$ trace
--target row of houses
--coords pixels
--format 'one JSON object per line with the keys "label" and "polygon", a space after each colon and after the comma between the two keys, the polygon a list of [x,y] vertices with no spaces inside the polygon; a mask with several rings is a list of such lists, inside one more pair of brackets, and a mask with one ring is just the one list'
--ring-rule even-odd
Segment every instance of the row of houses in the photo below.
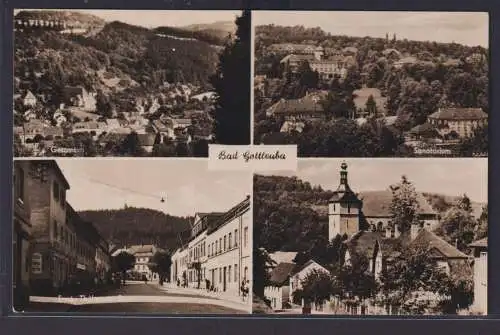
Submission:
{"label": "row of houses", "polygon": [[14,230],[13,238],[14,268],[14,286],[15,298],[22,300],[29,295],[44,295],[57,293],[76,277],[83,281],[90,280],[94,283],[105,282],[111,267],[108,242],[99,233],[92,223],[83,220],[66,200],[66,193],[70,188],[68,181],[55,161],[22,160],[14,162],[14,216],[13,220]]}
{"label": "row of houses", "polygon": [[[405,255],[400,251],[403,247],[409,250],[427,250],[430,256],[429,261],[434,262],[447,274],[455,278],[474,279],[474,302],[471,309],[480,314],[486,314],[487,308],[487,239],[480,240],[470,245],[474,251],[472,255],[467,255],[432,232],[439,224],[439,216],[421,196],[417,199],[419,203],[418,219],[422,224],[413,224],[409,233],[401,233],[397,226],[390,226],[391,217],[389,212],[391,197],[384,193],[358,195],[350,188],[347,177],[347,166],[344,162],[341,167],[339,186],[329,201],[328,210],[329,225],[328,236],[330,241],[338,235],[347,235],[343,263],[347,265],[352,264],[353,258],[367,260],[367,271],[378,281],[385,270]],[[274,311],[292,309],[294,292],[302,288],[302,281],[314,270],[330,273],[328,266],[312,259],[300,265],[295,264],[294,260],[296,253],[279,253],[279,255],[271,255],[277,264],[270,272],[270,281],[264,293]],[[387,314],[398,313],[392,306],[378,306],[367,300],[351,307],[334,297],[321,306],[315,306],[318,312],[338,314]],[[431,292],[414,292],[426,299],[434,299],[438,298]]]}
{"label": "row of houses", "polygon": [[252,228],[250,209],[250,198],[248,197],[225,212],[196,213],[191,233],[191,237],[187,244],[175,251],[172,256],[171,277],[171,282],[186,287],[197,288],[222,293],[228,296],[245,298],[252,290]]}

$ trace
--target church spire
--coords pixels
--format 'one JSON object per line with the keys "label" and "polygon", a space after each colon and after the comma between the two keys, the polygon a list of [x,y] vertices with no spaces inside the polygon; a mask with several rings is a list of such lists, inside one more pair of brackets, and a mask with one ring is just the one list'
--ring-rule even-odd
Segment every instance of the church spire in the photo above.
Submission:
{"label": "church spire", "polygon": [[340,179],[340,184],[345,185],[347,186],[348,184],[347,173],[348,175],[347,168],[348,166],[345,161],[341,164]]}

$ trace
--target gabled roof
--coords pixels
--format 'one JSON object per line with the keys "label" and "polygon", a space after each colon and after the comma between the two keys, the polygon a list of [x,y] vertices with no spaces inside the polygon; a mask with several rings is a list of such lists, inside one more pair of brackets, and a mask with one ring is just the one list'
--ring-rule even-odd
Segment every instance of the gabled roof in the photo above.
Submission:
{"label": "gabled roof", "polygon": [[268,111],[277,114],[287,114],[315,112],[324,112],[323,106],[313,97],[307,97],[297,99],[281,100],[277,102],[277,103],[270,107]]}
{"label": "gabled roof", "polygon": [[128,252],[134,255],[140,253],[153,253],[156,251],[156,247],[153,245],[134,245],[128,248]]}
{"label": "gabled roof", "polygon": [[316,264],[322,268],[326,271],[328,271],[325,266],[318,262],[312,259],[308,261],[301,266],[296,266],[293,270],[291,274],[292,275],[299,273],[309,266],[313,264]]}
{"label": "gabled roof", "polygon": [[[359,197],[363,203],[363,213],[365,217],[386,217],[390,216],[390,208],[392,201],[393,195],[390,190],[386,190],[382,191],[374,191],[360,192]],[[426,214],[437,215],[436,211],[433,209],[429,203],[421,193],[417,192],[417,201],[419,205],[419,209],[417,213],[421,215]]]}
{"label": "gabled roof", "polygon": [[432,119],[453,120],[480,120],[487,119],[488,115],[480,108],[441,108],[439,109],[428,117]]}
{"label": "gabled roof", "polygon": [[469,246],[472,247],[487,248],[488,246],[488,237],[472,242]]}
{"label": "gabled roof", "polygon": [[270,281],[273,285],[278,286],[282,286],[289,278],[297,264],[293,263],[288,263],[282,262],[277,265],[272,271],[270,275]]}
{"label": "gabled roof", "polygon": [[359,232],[350,237],[348,240],[344,241],[350,253],[370,259],[374,252],[377,242],[383,239],[383,235],[379,232],[363,231],[359,231]]}
{"label": "gabled roof", "polygon": [[456,259],[468,259],[469,257],[447,242],[433,233],[425,229],[422,229],[415,238],[410,244],[410,248],[423,248],[429,250],[433,256],[437,258]]}
{"label": "gabled roof", "polygon": [[23,98],[24,99],[35,99],[35,100],[37,99],[35,95],[29,90],[28,90]]}

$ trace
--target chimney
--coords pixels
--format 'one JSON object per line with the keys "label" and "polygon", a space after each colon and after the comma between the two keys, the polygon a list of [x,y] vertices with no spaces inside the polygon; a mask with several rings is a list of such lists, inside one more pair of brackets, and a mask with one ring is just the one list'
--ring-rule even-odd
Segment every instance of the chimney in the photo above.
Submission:
{"label": "chimney", "polygon": [[410,234],[411,240],[414,240],[420,231],[420,226],[416,224],[412,224]]}

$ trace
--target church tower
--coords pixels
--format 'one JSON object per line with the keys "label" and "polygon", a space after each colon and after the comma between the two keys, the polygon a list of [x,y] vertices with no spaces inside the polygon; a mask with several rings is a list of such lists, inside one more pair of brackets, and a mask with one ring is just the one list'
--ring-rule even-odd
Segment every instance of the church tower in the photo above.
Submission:
{"label": "church tower", "polygon": [[340,183],[329,202],[329,208],[328,212],[329,220],[329,233],[328,237],[330,241],[338,235],[342,235],[347,234],[349,237],[357,233],[360,229],[360,218],[362,206],[362,202],[350,188],[348,181],[347,165],[344,161],[341,165],[340,178]]}

